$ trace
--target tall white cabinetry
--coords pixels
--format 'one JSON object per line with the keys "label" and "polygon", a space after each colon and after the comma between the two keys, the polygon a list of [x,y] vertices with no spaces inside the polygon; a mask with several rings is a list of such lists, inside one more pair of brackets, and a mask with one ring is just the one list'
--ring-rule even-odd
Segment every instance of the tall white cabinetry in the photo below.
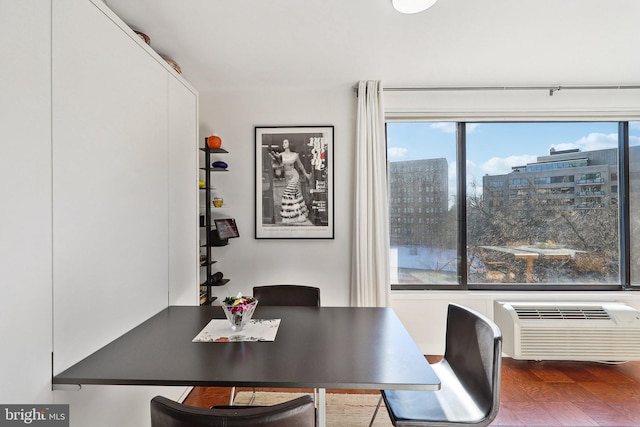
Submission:
{"label": "tall white cabinetry", "polygon": [[192,148],[197,147],[198,135],[198,100],[196,94],[184,88],[183,84],[170,76],[168,88],[169,112],[169,127],[168,131],[169,143],[169,283],[169,305],[194,305],[194,298],[199,300],[197,285],[195,289],[190,285],[200,283],[198,266],[199,258],[199,215],[192,208],[198,205],[198,149],[185,150],[185,144]]}
{"label": "tall white cabinetry", "polygon": [[0,67],[0,317],[0,336],[2,348],[0,352],[0,379],[4,386],[0,386],[0,402],[7,404],[42,401],[50,396],[51,324],[52,311],[51,300],[52,266],[51,245],[51,162],[50,57],[50,8],[39,0],[13,1],[0,0],[0,56],[8,66]]}
{"label": "tall white cabinetry", "polygon": [[[197,303],[197,145],[196,94],[170,70],[133,32],[119,24],[119,20],[98,1],[57,0],[52,2],[53,222],[54,372],[58,372],[166,307],[171,299],[189,303],[183,292],[191,292],[191,303]],[[169,288],[180,296],[170,295]]]}
{"label": "tall white cabinetry", "polygon": [[75,392],[51,391],[51,377],[171,304],[198,304],[198,94],[99,0],[19,0],[0,3],[0,54],[12,65],[0,71],[0,137],[0,170],[2,199],[0,253],[0,310],[6,319],[0,329],[4,352],[0,352],[0,376],[11,386],[0,390],[0,402],[26,404],[70,403],[71,427],[149,425],[148,401],[153,395],[161,393],[176,399],[182,391],[178,388],[91,386]]}

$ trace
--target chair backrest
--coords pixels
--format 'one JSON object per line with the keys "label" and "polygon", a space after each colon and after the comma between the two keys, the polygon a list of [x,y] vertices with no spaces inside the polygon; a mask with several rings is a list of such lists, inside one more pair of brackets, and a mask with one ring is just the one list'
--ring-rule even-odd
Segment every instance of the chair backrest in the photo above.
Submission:
{"label": "chair backrest", "polygon": [[464,387],[485,414],[492,415],[497,414],[499,406],[500,375],[502,351],[502,333],[496,324],[481,314],[456,304],[450,304],[448,308],[445,353],[444,357]]}
{"label": "chair backrest", "polygon": [[253,288],[253,296],[258,299],[259,306],[309,306],[320,307],[320,289],[316,287],[297,285],[267,285],[265,286],[257,286]]}
{"label": "chair backrest", "polygon": [[315,423],[315,409],[313,399],[309,394],[286,402],[270,406],[239,406],[222,409],[216,409],[200,408],[181,404],[162,396],[156,396],[151,401],[151,427],[246,427],[250,426],[261,427],[313,427]]}

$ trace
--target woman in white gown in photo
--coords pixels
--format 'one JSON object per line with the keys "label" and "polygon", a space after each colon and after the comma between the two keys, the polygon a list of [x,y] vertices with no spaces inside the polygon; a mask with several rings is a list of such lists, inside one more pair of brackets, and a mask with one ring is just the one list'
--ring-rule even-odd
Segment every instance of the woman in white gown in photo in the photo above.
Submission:
{"label": "woman in white gown in photo", "polygon": [[283,169],[286,182],[286,187],[282,196],[280,213],[282,218],[282,223],[294,225],[308,222],[308,210],[302,194],[300,182],[300,177],[296,165],[304,175],[308,181],[311,179],[311,173],[307,173],[299,157],[298,153],[291,151],[289,141],[285,138],[282,143],[283,152],[278,153],[271,151],[270,155]]}

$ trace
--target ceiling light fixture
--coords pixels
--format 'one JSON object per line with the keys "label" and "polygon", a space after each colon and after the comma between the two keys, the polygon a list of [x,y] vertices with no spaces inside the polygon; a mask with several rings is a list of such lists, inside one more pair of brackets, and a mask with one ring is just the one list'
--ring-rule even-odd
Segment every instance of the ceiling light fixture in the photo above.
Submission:
{"label": "ceiling light fixture", "polygon": [[399,12],[407,14],[411,14],[421,12],[427,9],[435,4],[437,0],[391,0],[393,7]]}

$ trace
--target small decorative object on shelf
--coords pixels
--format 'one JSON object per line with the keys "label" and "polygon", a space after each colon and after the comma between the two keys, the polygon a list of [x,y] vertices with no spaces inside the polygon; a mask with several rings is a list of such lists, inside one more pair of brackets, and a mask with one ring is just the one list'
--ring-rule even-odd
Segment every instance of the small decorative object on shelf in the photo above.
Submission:
{"label": "small decorative object on shelf", "polygon": [[174,60],[168,57],[164,56],[161,55],[162,59],[164,59],[178,74],[182,74],[182,72],[181,68],[178,63]]}
{"label": "small decorative object on shelf", "polygon": [[136,30],[133,31],[147,44],[150,45],[150,37],[146,34],[140,31]]}
{"label": "small decorative object on shelf", "polygon": [[217,149],[221,148],[222,142],[222,141],[220,137],[216,135],[212,135],[207,138],[207,146],[211,149]]}
{"label": "small decorative object on shelf", "polygon": [[214,207],[218,208],[222,207],[224,202],[222,197],[214,197],[212,202]]}
{"label": "small decorative object on shelf", "polygon": [[222,282],[223,278],[224,277],[222,272],[215,272],[210,279],[210,283],[211,285],[215,285]]}
{"label": "small decorative object on shelf", "polygon": [[225,169],[225,171],[228,167],[228,165],[226,162],[220,161],[216,161],[212,163],[212,167],[215,169]]}
{"label": "small decorative object on shelf", "polygon": [[252,297],[245,297],[240,293],[235,297],[227,297],[222,301],[221,306],[224,310],[225,314],[231,325],[231,329],[235,331],[241,331],[244,326],[252,317],[259,300]]}

